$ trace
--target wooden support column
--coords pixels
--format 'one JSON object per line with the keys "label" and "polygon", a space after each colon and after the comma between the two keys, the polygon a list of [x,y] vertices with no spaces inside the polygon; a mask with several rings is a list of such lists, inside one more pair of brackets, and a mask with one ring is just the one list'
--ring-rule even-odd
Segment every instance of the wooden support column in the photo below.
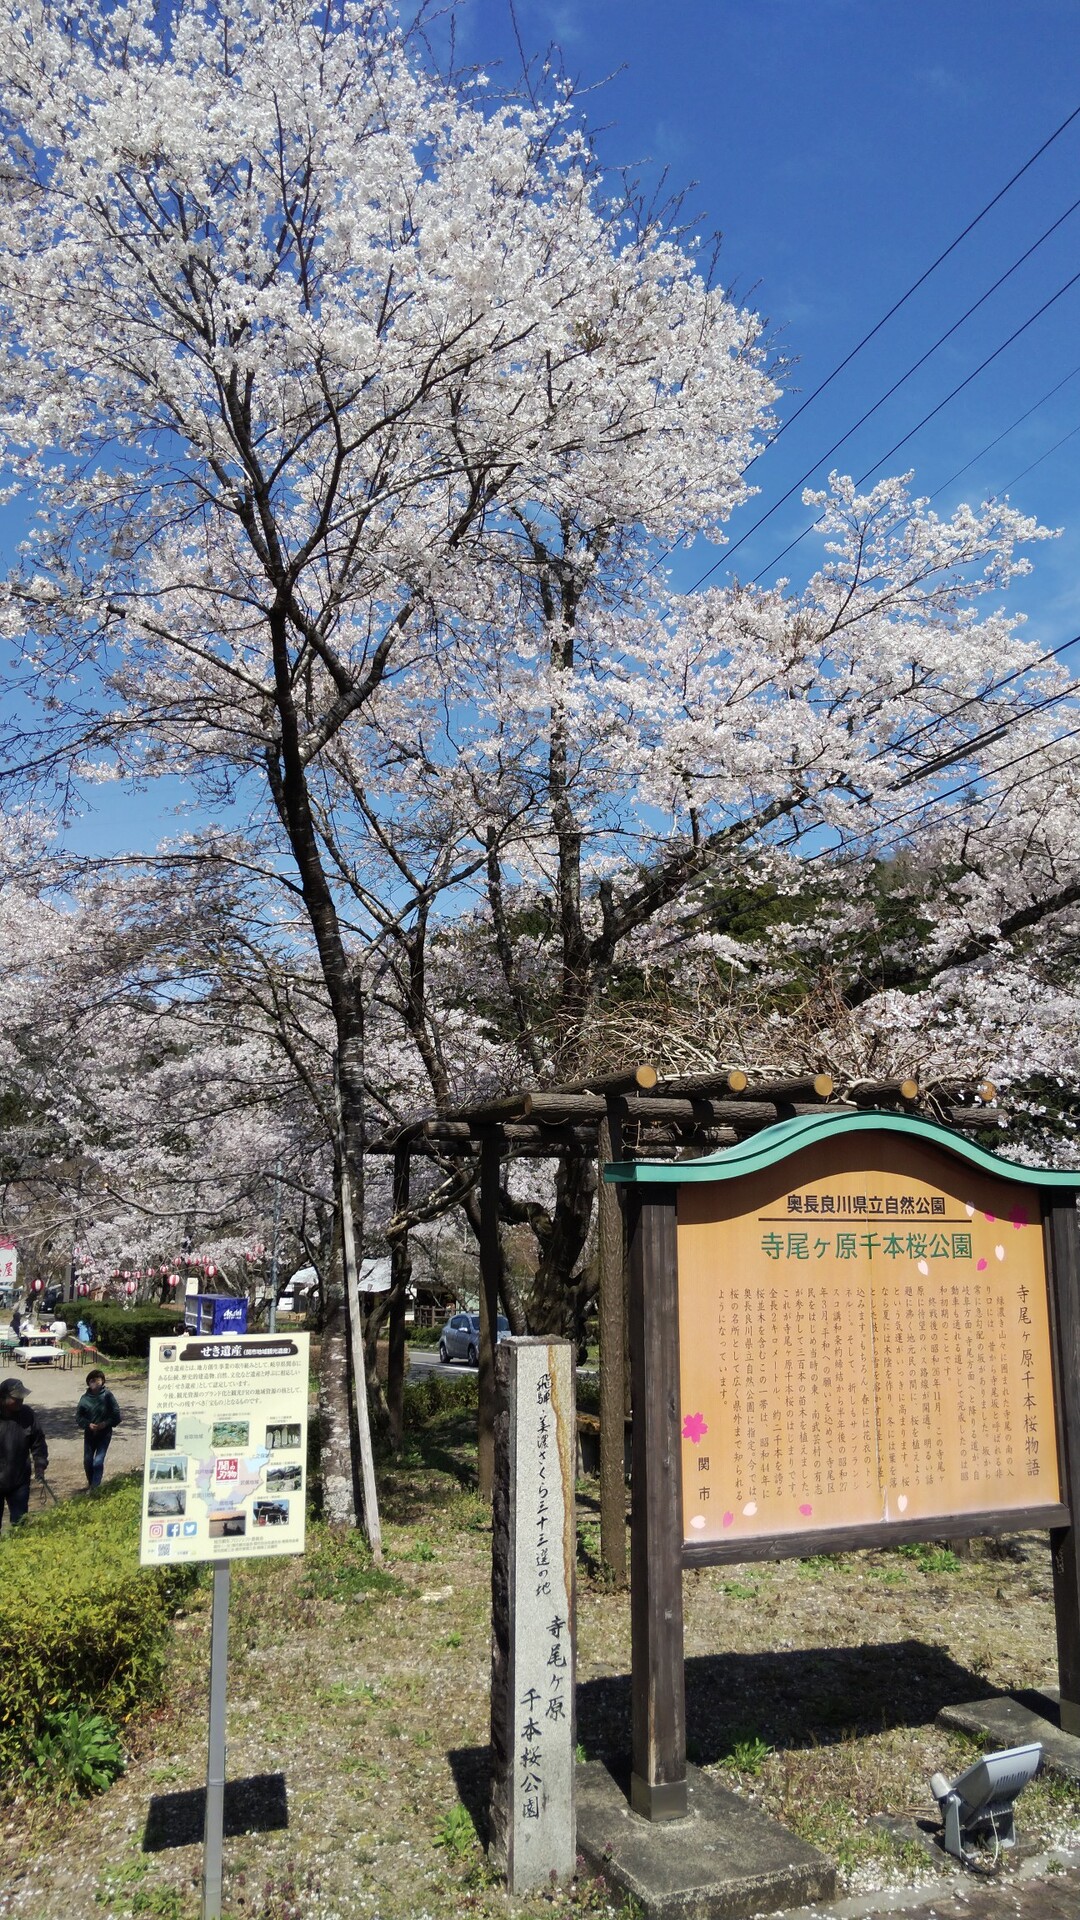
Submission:
{"label": "wooden support column", "polygon": [[1058,1364],[1057,1404],[1063,1500],[1070,1506],[1071,1522],[1067,1527],[1050,1530],[1055,1603],[1062,1731],[1080,1735],[1080,1227],[1073,1197],[1056,1198],[1048,1195],[1044,1204],[1044,1223],[1052,1309],[1057,1322]]}
{"label": "wooden support column", "polygon": [[622,1158],[621,1130],[618,1116],[610,1111],[599,1124],[597,1142],[597,1229],[600,1423],[600,1554],[617,1587],[625,1587],[627,1578],[624,1389],[626,1292],[623,1216],[618,1188],[603,1181],[604,1164]]}
{"label": "wooden support column", "polygon": [[676,1188],[628,1186],[629,1280],[628,1317],[633,1397],[631,1563],[632,1712],[633,1717],[631,1803],[635,1812],[656,1823],[681,1818],[687,1813],[680,1438],[678,1428],[678,1306],[676,1260]]}
{"label": "wooden support column", "polygon": [[497,1136],[487,1134],[481,1144],[480,1209],[480,1294],[479,1305],[480,1329],[478,1395],[478,1490],[482,1498],[491,1500],[494,1481],[495,1357],[500,1269],[499,1215],[500,1145]]}
{"label": "wooden support column", "polygon": [[[387,1399],[392,1443],[397,1450],[402,1446],[404,1432],[405,1330],[408,1285],[411,1273],[411,1254],[407,1228],[391,1242],[391,1271],[392,1279],[388,1331]],[[410,1147],[399,1143],[394,1150],[392,1208],[395,1216],[402,1217],[408,1210],[410,1183]]]}

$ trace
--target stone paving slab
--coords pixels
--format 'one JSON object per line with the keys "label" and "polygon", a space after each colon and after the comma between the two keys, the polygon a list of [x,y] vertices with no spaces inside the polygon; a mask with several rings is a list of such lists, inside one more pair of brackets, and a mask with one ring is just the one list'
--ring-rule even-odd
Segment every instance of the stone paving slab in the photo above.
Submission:
{"label": "stone paving slab", "polygon": [[1080,1859],[1075,1855],[1044,1855],[1017,1872],[1008,1866],[998,1875],[986,1878],[969,1872],[957,1873],[931,1887],[890,1889],[879,1893],[850,1896],[833,1904],[804,1907],[773,1916],[773,1920],[892,1920],[984,1920],[1077,1920],[1080,1915]]}
{"label": "stone paving slab", "polygon": [[630,1810],[625,1789],[600,1762],[579,1763],[576,1778],[578,1852],[609,1884],[639,1901],[647,1920],[746,1920],[800,1903],[831,1898],[835,1890],[835,1869],[823,1854],[693,1767],[687,1768],[689,1818],[665,1823],[649,1823]]}
{"label": "stone paving slab", "polygon": [[1058,1722],[1059,1708],[1056,1688],[1001,1695],[968,1704],[950,1705],[940,1710],[937,1716],[938,1723],[993,1741],[996,1746],[1005,1748],[1039,1740],[1044,1748],[1044,1764],[1047,1770],[1080,1784],[1080,1737],[1061,1732]]}

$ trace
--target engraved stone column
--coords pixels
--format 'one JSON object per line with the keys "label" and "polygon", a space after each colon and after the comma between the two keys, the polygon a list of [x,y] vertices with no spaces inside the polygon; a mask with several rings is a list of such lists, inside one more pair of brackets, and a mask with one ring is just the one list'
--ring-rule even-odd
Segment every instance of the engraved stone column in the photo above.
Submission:
{"label": "engraved stone column", "polygon": [[574,1754],[575,1737],[574,1578],[575,1553],[574,1472],[575,1438],[574,1380],[571,1342],[525,1338],[504,1340],[497,1349],[492,1593],[493,1621],[491,1697],[493,1764],[491,1851],[506,1873],[509,1890],[516,1895],[572,1875],[575,1863]]}

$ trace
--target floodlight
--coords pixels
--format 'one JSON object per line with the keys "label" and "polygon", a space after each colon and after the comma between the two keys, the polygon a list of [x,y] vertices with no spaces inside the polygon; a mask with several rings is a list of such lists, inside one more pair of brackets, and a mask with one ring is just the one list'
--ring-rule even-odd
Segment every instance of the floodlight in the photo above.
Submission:
{"label": "floodlight", "polygon": [[947,1851],[966,1865],[974,1858],[974,1848],[970,1843],[993,1837],[996,1858],[998,1849],[1016,1846],[1013,1812],[1014,1800],[1039,1770],[1043,1756],[1043,1746],[1037,1742],[985,1755],[950,1784],[940,1772],[931,1776],[930,1789],[940,1808],[944,1822],[944,1846]]}

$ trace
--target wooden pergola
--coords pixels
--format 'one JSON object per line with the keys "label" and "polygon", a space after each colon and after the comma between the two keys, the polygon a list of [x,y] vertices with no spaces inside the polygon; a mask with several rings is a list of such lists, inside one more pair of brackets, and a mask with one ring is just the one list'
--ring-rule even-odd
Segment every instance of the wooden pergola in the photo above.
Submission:
{"label": "wooden pergola", "polygon": [[[770,1126],[806,1113],[878,1110],[919,1114],[965,1131],[998,1131],[1006,1122],[989,1081],[941,1081],[922,1085],[915,1079],[837,1083],[828,1074],[776,1079],[731,1066],[663,1078],[649,1063],[557,1088],[525,1090],[414,1122],[368,1143],[367,1151],[393,1158],[392,1281],[389,1327],[388,1397],[393,1432],[400,1440],[403,1424],[406,1289],[411,1265],[408,1244],[410,1166],[414,1153],[461,1166],[461,1194],[480,1181],[480,1326],[478,1404],[478,1471],[480,1492],[490,1498],[494,1464],[495,1348],[501,1256],[499,1233],[500,1184],[503,1161],[525,1158],[556,1158],[568,1152],[591,1155],[599,1165],[642,1157],[688,1159],[728,1147]],[[600,1353],[600,1512],[602,1556],[619,1585],[626,1579],[624,1435],[626,1412],[626,1293],[623,1225],[618,1188],[597,1181],[598,1314]]]}

